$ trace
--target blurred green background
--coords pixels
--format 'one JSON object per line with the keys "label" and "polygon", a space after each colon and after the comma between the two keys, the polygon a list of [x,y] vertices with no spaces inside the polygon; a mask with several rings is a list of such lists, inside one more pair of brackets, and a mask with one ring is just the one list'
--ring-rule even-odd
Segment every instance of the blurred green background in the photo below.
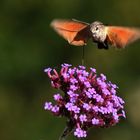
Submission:
{"label": "blurred green background", "polygon": [[[82,49],[78,47],[74,47],[70,45],[63,39],[56,34],[50,27],[50,22],[55,18],[67,18],[71,19],[73,18],[90,23],[96,20],[98,20],[111,25],[136,26],[140,26],[140,0],[105,0],[107,1],[99,0],[1,0],[0,3],[0,140],[57,140],[65,125],[65,119],[55,117],[49,112],[44,111],[43,107],[45,100],[52,100],[52,95],[54,91],[51,89],[48,77],[44,74],[43,69],[46,67],[59,67],[62,62],[70,63],[74,65],[81,64]],[[127,118],[126,120],[122,120],[118,125],[107,129],[99,129],[93,128],[89,130],[89,135],[85,140],[136,140],[140,139],[140,68],[140,42],[136,42],[125,49],[117,50],[111,47],[108,51],[104,50],[98,50],[95,44],[90,41],[85,49],[85,63],[87,67],[91,66],[96,68],[98,73],[104,73],[111,81],[119,86],[118,95],[122,97],[126,102],[125,107]],[[67,140],[76,140],[71,134]]]}

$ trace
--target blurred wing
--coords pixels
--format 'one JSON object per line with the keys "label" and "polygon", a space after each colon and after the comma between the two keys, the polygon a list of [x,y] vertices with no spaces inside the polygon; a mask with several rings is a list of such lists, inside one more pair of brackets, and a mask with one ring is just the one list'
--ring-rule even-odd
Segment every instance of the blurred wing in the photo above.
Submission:
{"label": "blurred wing", "polygon": [[107,29],[107,42],[112,45],[118,48],[123,48],[127,45],[137,40],[138,39],[140,39],[140,29],[134,28],[121,27],[113,26],[108,26]]}
{"label": "blurred wing", "polygon": [[86,45],[87,42],[90,37],[89,28],[89,24],[75,20],[61,20],[57,19],[59,20],[55,19],[57,20],[52,21],[51,25],[56,32],[71,44],[73,45],[80,46]]}

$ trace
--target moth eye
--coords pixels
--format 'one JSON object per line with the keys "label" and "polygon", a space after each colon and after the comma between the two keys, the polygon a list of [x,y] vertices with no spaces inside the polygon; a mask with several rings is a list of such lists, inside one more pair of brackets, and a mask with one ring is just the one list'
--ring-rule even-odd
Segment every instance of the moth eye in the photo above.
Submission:
{"label": "moth eye", "polygon": [[99,28],[97,27],[95,28],[96,32]]}

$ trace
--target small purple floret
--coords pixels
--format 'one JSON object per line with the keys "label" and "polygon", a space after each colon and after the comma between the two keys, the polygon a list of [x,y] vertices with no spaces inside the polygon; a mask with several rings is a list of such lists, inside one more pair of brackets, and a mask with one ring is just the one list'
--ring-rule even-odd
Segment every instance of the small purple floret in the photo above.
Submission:
{"label": "small purple floret", "polygon": [[87,110],[87,111],[91,109],[91,106],[87,103],[83,103],[83,109]]}
{"label": "small purple floret", "polygon": [[55,101],[58,101],[62,99],[62,96],[59,94],[54,94],[54,96],[53,96]]}
{"label": "small purple floret", "polygon": [[55,113],[59,112],[59,107],[56,105],[52,107],[51,111]]}
{"label": "small purple floret", "polygon": [[75,133],[74,131],[74,135],[78,137],[79,138],[86,137],[87,135],[86,131],[81,129],[82,128],[76,128]]}
{"label": "small purple floret", "polygon": [[79,117],[81,122],[82,122],[82,123],[87,121],[87,117],[84,113],[84,116],[82,113]]}
{"label": "small purple floret", "polygon": [[99,123],[99,119],[93,118],[92,121],[93,126],[94,125],[98,125]]}
{"label": "small purple floret", "polygon": [[51,110],[52,108],[53,107],[51,102],[46,102],[44,108],[46,110]]}
{"label": "small purple floret", "polygon": [[45,71],[43,72],[47,73],[51,71],[53,69],[49,68],[47,68],[43,70]]}

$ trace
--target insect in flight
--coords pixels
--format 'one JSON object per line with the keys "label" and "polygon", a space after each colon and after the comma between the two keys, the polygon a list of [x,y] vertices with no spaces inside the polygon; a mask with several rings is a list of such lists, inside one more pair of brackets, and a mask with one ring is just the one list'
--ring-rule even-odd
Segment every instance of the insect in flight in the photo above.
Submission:
{"label": "insect in flight", "polygon": [[93,41],[93,42],[97,43],[98,48],[101,49],[108,49],[109,45],[113,46],[117,48],[123,48],[129,44],[139,39],[140,39],[140,29],[136,28],[126,27],[116,26],[112,26],[104,25],[102,22],[96,21],[90,24],[76,20],[69,20],[57,19],[52,21],[51,26],[55,31],[72,45],[78,46],[82,46],[86,45],[88,40],[91,38]]}

